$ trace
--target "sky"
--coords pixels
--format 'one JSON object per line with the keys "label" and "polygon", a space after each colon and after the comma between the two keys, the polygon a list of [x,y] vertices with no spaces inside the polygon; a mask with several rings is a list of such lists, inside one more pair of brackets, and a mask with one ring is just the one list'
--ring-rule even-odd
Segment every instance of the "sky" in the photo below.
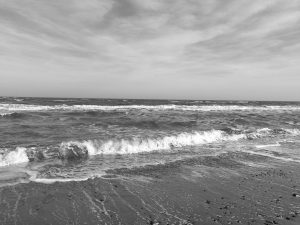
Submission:
{"label": "sky", "polygon": [[300,100],[300,0],[84,0],[0,0],[0,95],[5,96],[122,98],[182,99],[259,100]]}

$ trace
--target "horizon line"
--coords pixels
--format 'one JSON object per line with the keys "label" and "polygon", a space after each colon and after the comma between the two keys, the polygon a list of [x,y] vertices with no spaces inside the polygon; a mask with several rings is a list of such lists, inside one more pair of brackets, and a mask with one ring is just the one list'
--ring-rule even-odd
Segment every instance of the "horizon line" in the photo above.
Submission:
{"label": "horizon line", "polygon": [[4,96],[0,95],[0,98],[31,98],[58,99],[101,99],[106,100],[104,99],[119,100],[145,100],[152,101],[150,100],[159,101],[217,101],[221,102],[224,101],[243,102],[296,102],[300,103],[300,100],[245,100],[225,99],[184,99],[160,98],[162,99],[154,98],[127,98],[119,97],[121,98],[111,97],[63,97],[54,97],[38,96],[40,97],[34,96]]}

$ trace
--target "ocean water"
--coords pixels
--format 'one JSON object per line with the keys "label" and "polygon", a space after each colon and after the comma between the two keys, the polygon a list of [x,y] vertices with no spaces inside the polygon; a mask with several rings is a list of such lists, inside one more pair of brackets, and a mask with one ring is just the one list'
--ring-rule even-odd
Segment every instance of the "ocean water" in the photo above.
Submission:
{"label": "ocean water", "polygon": [[300,163],[300,102],[210,101],[141,100],[119,99],[79,99],[45,98],[22,98],[0,97],[0,186],[32,181],[48,183],[57,181],[66,182],[73,180],[81,180],[106,175],[107,171],[120,168],[142,167],[146,165],[159,165],[181,160],[204,156],[217,157],[221,154],[232,153],[241,154],[258,155],[285,163]]}

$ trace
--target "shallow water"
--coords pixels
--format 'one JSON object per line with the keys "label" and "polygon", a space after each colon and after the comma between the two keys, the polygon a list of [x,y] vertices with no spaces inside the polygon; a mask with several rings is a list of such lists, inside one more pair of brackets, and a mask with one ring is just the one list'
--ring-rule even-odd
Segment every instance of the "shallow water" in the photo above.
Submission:
{"label": "shallow water", "polygon": [[246,152],[250,154],[266,156],[271,159],[288,163],[292,161],[296,163],[300,162],[300,102],[255,102],[221,101],[182,101],[158,100],[83,99],[22,98],[0,98],[0,185],[14,184],[20,182],[37,181],[49,183],[55,180],[65,181],[74,180],[82,180],[92,177],[105,175],[107,170],[119,168],[129,168],[150,165],[163,164],[179,160],[208,155],[218,157],[219,154],[229,152]]}

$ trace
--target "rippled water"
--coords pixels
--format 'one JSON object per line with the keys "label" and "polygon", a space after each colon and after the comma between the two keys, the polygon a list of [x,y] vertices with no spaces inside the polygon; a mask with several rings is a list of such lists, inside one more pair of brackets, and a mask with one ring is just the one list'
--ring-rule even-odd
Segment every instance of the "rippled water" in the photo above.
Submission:
{"label": "rippled water", "polygon": [[296,102],[198,101],[142,100],[96,99],[60,99],[38,98],[0,98],[0,184],[4,185],[12,183],[25,182],[31,180],[44,182],[78,180],[104,175],[106,170],[124,167],[128,168],[138,166],[162,164],[177,160],[204,155],[212,155],[217,157],[220,153],[244,151],[250,154],[258,154],[286,162],[300,162],[299,150],[300,142],[300,103]]}

